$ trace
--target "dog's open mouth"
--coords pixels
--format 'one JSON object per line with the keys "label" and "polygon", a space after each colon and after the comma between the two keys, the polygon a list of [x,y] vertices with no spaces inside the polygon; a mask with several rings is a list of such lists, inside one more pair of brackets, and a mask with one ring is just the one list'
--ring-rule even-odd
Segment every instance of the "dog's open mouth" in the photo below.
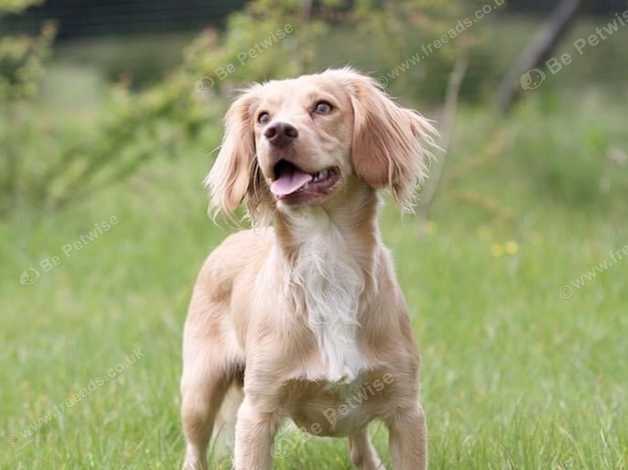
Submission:
{"label": "dog's open mouth", "polygon": [[327,195],[340,178],[340,173],[338,167],[333,167],[313,173],[309,173],[304,171],[294,164],[286,160],[281,160],[274,166],[274,172],[275,178],[270,187],[272,193],[279,199],[285,199],[300,196],[309,196],[313,197]]}

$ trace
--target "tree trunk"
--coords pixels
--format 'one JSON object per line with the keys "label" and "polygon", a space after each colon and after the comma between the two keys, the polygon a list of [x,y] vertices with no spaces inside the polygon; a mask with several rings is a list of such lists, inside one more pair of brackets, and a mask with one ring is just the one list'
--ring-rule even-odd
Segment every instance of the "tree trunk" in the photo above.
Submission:
{"label": "tree trunk", "polygon": [[433,164],[430,170],[430,175],[425,185],[422,189],[417,210],[417,215],[421,224],[428,220],[433,202],[440,185],[443,174],[447,156],[451,150],[451,146],[455,129],[460,91],[463,82],[468,68],[469,62],[466,50],[457,60],[450,76],[442,119],[441,134],[441,143],[442,155]]}
{"label": "tree trunk", "polygon": [[583,0],[561,0],[560,4],[552,14],[547,23],[518,58],[500,85],[498,98],[500,111],[504,114],[508,112],[519,97],[522,90],[522,77],[528,72],[539,67],[550,58],[560,42],[571,26],[575,23]]}

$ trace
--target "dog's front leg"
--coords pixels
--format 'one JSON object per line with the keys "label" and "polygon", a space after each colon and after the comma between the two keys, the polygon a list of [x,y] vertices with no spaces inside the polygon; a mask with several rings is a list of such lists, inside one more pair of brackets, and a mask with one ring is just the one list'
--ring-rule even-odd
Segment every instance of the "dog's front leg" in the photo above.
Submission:
{"label": "dog's front leg", "polygon": [[417,404],[417,406],[406,410],[401,410],[394,416],[389,419],[387,423],[389,430],[389,441],[392,460],[395,470],[427,470],[427,432],[425,418],[423,410],[421,406]]}
{"label": "dog's front leg", "polygon": [[377,452],[371,443],[368,434],[367,429],[366,428],[354,434],[349,437],[349,447],[351,460],[358,470],[386,470],[384,465],[381,462],[377,453]]}
{"label": "dog's front leg", "polygon": [[246,397],[239,409],[236,427],[236,436],[234,462],[234,470],[272,470],[272,448],[274,435],[277,427],[277,417],[272,413],[261,411],[252,401],[249,397]]}

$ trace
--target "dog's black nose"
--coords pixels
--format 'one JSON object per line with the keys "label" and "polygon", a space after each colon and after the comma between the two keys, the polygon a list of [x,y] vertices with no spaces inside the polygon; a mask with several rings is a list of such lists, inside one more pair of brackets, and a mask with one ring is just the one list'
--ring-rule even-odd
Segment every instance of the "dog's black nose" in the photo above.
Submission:
{"label": "dog's black nose", "polygon": [[296,128],[290,124],[282,122],[276,122],[269,126],[264,132],[264,134],[271,144],[278,147],[284,147],[290,144],[295,139],[298,137],[298,132]]}

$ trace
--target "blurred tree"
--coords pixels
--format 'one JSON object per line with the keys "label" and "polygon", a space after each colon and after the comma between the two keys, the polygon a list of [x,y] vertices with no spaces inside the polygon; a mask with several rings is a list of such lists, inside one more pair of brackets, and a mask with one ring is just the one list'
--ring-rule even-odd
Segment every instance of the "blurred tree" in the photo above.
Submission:
{"label": "blurred tree", "polygon": [[[48,56],[50,44],[55,34],[55,27],[50,23],[46,23],[38,37],[32,37],[21,35],[0,37],[0,99],[5,106],[10,101],[27,98],[34,95],[37,91],[39,81],[43,73],[43,61]],[[0,0],[0,17],[4,13],[16,13],[37,2],[37,0]]]}
{"label": "blurred tree", "polygon": [[[0,37],[0,197],[0,211],[6,210],[14,204],[18,196],[18,176],[20,169],[20,157],[17,149],[24,137],[24,128],[19,111],[19,103],[32,98],[37,93],[40,80],[44,73],[43,62],[49,52],[49,47],[56,29],[50,24],[46,24],[38,37],[31,37],[23,35]],[[0,16],[9,13],[17,13],[38,2],[38,0],[0,0]]]}
{"label": "blurred tree", "polygon": [[[0,38],[0,213],[6,213],[24,205],[40,208],[54,208],[79,200],[92,192],[131,174],[143,163],[156,156],[175,152],[175,145],[195,136],[202,118],[206,120],[211,113],[195,102],[187,99],[193,92],[180,70],[158,86],[136,95],[131,94],[124,83],[114,86],[104,108],[88,138],[84,138],[85,129],[69,128],[62,122],[49,123],[43,119],[37,98],[41,83],[45,75],[45,62],[56,29],[48,23],[38,37],[18,36],[4,36]],[[18,13],[35,2],[31,0],[0,0],[0,13]]]}
{"label": "blurred tree", "polygon": [[521,77],[526,73],[538,67],[545,61],[549,59],[560,43],[562,39],[574,24],[583,4],[582,0],[562,0],[542,29],[517,59],[502,82],[498,92],[499,105],[501,112],[507,113],[521,94]]}
{"label": "blurred tree", "polygon": [[23,11],[27,8],[34,5],[40,4],[43,0],[0,0],[0,13],[18,13]]}

